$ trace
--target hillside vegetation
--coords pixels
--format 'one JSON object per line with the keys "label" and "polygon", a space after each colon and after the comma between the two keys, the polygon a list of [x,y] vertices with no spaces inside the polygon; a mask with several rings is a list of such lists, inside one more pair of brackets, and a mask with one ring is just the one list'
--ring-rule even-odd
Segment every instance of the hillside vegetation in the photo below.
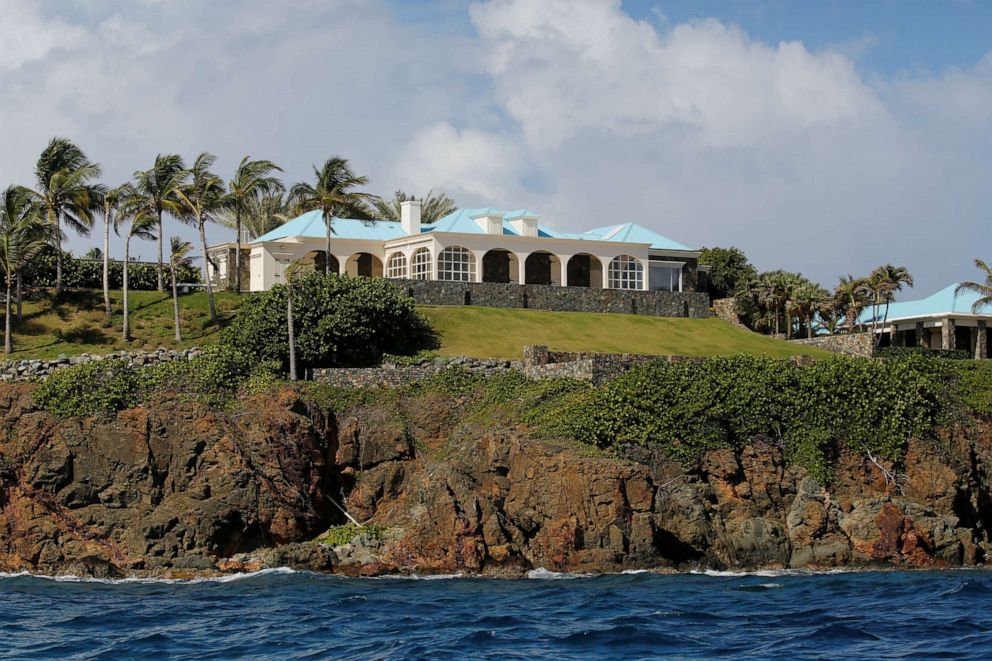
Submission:
{"label": "hillside vegetation", "polygon": [[[441,354],[490,358],[519,358],[526,344],[544,344],[556,350],[578,350],[607,352],[705,356],[744,354],[774,357],[798,355],[829,355],[816,349],[787,343],[733,327],[718,319],[657,318],[644,316],[470,307],[419,307],[437,331]],[[24,302],[24,322],[15,325],[13,359],[48,358],[140,348],[206,346],[218,342],[221,328],[230,322],[239,304],[239,296],[232,293],[218,294],[220,325],[209,324],[206,293],[198,292],[180,296],[183,342],[178,346],[173,337],[171,297],[165,292],[130,292],[133,343],[123,343],[120,331],[120,292],[112,292],[115,315],[108,323],[102,308],[102,297],[99,291],[77,291],[65,293],[57,304],[47,297]]]}

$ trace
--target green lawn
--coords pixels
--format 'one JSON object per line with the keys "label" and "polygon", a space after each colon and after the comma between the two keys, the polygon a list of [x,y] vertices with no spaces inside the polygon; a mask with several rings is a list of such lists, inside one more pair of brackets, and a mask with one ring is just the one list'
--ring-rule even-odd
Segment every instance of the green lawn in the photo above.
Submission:
{"label": "green lawn", "polygon": [[[520,358],[524,344],[544,344],[555,350],[581,350],[606,352],[711,356],[743,353],[783,357],[801,354],[826,356],[824,351],[787,343],[735,328],[718,319],[692,319],[473,307],[420,307],[439,334],[441,354],[491,358]],[[133,341],[125,344],[121,338],[120,292],[111,292],[115,314],[109,321],[105,318],[100,291],[67,292],[57,304],[48,297],[24,303],[24,321],[15,325],[13,359],[42,358],[143,348],[203,346],[216,342],[225,323],[232,318],[240,300],[237,294],[223,293],[216,295],[220,324],[209,323],[206,293],[201,292],[180,296],[183,342],[178,346],[173,337],[171,295],[157,292],[133,292],[129,295]]]}
{"label": "green lawn", "polygon": [[210,324],[206,292],[199,292],[180,296],[180,313],[183,342],[178,345],[174,339],[172,302],[170,294],[155,292],[129,292],[129,300],[131,331],[135,341],[124,343],[121,336],[121,292],[111,292],[114,314],[109,321],[104,314],[102,291],[74,291],[65,293],[57,303],[46,297],[24,303],[24,321],[14,324],[14,359],[31,358],[54,358],[61,354],[102,353],[124,349],[152,349],[162,346],[173,348],[204,345],[215,342],[224,323],[231,318],[238,303],[237,294],[219,293],[216,298],[220,324]]}
{"label": "green lawn", "polygon": [[464,355],[482,358],[521,358],[523,346],[529,344],[548,345],[552,350],[699,356],[729,355],[741,353],[779,357],[802,355],[827,356],[827,352],[770,338],[734,327],[719,319],[662,318],[645,316],[472,307],[421,307],[440,335],[441,352],[447,355]]}

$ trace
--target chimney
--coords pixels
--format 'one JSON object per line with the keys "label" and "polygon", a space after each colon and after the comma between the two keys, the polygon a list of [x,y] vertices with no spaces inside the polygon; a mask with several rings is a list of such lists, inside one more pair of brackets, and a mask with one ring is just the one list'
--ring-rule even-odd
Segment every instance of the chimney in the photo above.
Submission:
{"label": "chimney", "polygon": [[409,200],[401,202],[401,226],[406,235],[410,236],[419,235],[421,232],[421,202],[418,200]]}

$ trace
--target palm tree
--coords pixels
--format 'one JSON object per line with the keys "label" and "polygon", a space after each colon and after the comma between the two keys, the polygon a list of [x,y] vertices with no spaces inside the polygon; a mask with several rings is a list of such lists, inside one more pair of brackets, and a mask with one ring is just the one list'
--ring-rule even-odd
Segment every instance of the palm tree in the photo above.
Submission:
{"label": "palm tree", "polygon": [[368,184],[368,177],[356,175],[351,169],[347,160],[336,155],[326,160],[322,168],[314,168],[315,184],[301,182],[296,184],[290,189],[289,200],[297,212],[301,213],[314,210],[321,210],[326,232],[325,255],[325,274],[329,273],[330,266],[332,226],[334,215],[369,220],[373,217],[368,205],[376,199],[374,195],[353,189]]}
{"label": "palm tree", "polygon": [[[873,307],[872,332],[877,346],[881,339],[875,331],[886,326],[890,304],[894,299],[897,292],[901,291],[904,285],[913,287],[913,277],[905,267],[897,267],[890,264],[885,264],[876,268],[868,277],[868,284],[873,296]],[[880,327],[877,323],[878,312],[884,302],[884,312]]]}
{"label": "palm tree", "polygon": [[839,282],[834,291],[835,306],[843,313],[848,332],[852,332],[855,325],[862,312],[869,302],[870,297],[866,278],[857,278],[851,275],[840,276]]}
{"label": "palm tree", "polygon": [[3,271],[6,285],[4,351],[8,354],[13,353],[12,320],[12,290],[15,277],[37,254],[50,244],[54,229],[32,200],[32,192],[22,187],[10,186],[4,192],[0,201],[0,267]]}
{"label": "palm tree", "polygon": [[973,313],[977,313],[980,308],[988,305],[992,305],[992,269],[987,263],[980,259],[975,259],[975,266],[983,272],[985,279],[984,283],[980,283],[972,281],[966,281],[961,283],[956,287],[955,296],[960,292],[965,291],[978,294],[981,297],[973,304],[971,309]]}
{"label": "palm tree", "polygon": [[[432,223],[457,210],[456,202],[443,193],[435,194],[430,190],[425,197],[419,199],[421,204],[421,221],[427,223]],[[373,202],[376,216],[380,219],[397,221],[401,219],[401,203],[405,201],[416,201],[418,197],[407,194],[400,190],[396,190],[392,200],[376,199]]]}
{"label": "palm tree", "polygon": [[152,240],[156,239],[154,231],[157,223],[157,217],[147,207],[134,205],[122,208],[115,217],[115,231],[119,236],[124,229],[124,250],[122,288],[122,298],[123,316],[122,335],[123,339],[126,343],[131,340],[129,320],[129,281],[130,243],[132,238],[138,238],[144,240]]}
{"label": "palm tree", "polygon": [[163,252],[164,237],[163,230],[163,214],[168,213],[174,216],[179,216],[180,207],[175,195],[176,189],[184,183],[187,173],[182,157],[174,154],[158,154],[153,166],[148,170],[134,172],[136,190],[143,199],[145,207],[156,217],[158,247],[157,286],[158,291],[164,291]]}
{"label": "palm tree", "polygon": [[110,297],[109,276],[109,250],[110,230],[116,223],[114,216],[123,204],[136,204],[136,192],[132,184],[124,184],[116,188],[108,190],[100,190],[98,197],[104,221],[103,244],[102,254],[98,247],[91,250],[101,254],[99,256],[102,260],[102,280],[105,311],[108,319],[112,313]]}
{"label": "palm tree", "polygon": [[274,171],[282,172],[281,168],[267,160],[251,160],[246,155],[241,161],[228,185],[225,205],[231,212],[234,218],[236,237],[235,276],[237,293],[241,293],[241,256],[242,220],[251,210],[252,205],[264,196],[283,191],[285,187],[277,177],[270,175]]}
{"label": "palm tree", "polygon": [[172,284],[172,291],[174,312],[175,340],[181,342],[181,335],[178,292],[178,266],[188,263],[188,256],[193,247],[190,242],[182,240],[181,237],[173,236],[170,243],[170,269]]}
{"label": "palm tree", "polygon": [[205,233],[205,224],[213,219],[223,208],[225,203],[225,186],[221,179],[210,171],[216,160],[215,156],[204,151],[197,158],[192,167],[187,173],[187,182],[177,188],[175,194],[181,209],[180,217],[191,224],[195,224],[198,228],[204,260],[203,269],[208,298],[211,321],[216,324],[217,317],[212,285],[208,274],[208,264],[213,265],[208,254]]}
{"label": "palm tree", "polygon": [[[277,228],[290,220],[292,212],[291,207],[286,203],[283,193],[266,194],[248,202],[244,210],[240,221],[242,229],[253,240]],[[237,220],[230,209],[225,209],[218,217],[219,222],[226,227],[234,229],[237,227]]]}
{"label": "palm tree", "polygon": [[808,281],[801,283],[794,287],[790,295],[789,304],[790,310],[806,324],[807,338],[813,339],[813,323],[814,317],[824,315],[831,309],[829,292],[817,284]]}
{"label": "palm tree", "polygon": [[62,241],[64,236],[63,224],[80,234],[87,235],[93,223],[92,212],[98,206],[97,189],[90,182],[100,176],[100,166],[89,161],[81,149],[67,139],[56,137],[51,140],[38,159],[35,169],[37,188],[33,193],[34,202],[45,218],[55,229],[51,236],[56,250],[56,295],[61,294],[63,287]]}

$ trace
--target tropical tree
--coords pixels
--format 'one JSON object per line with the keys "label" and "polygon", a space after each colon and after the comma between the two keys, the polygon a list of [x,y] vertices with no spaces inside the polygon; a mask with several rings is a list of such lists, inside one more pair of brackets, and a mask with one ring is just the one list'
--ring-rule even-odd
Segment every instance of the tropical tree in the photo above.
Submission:
{"label": "tropical tree", "polygon": [[12,320],[12,291],[14,280],[25,266],[40,252],[49,245],[54,228],[33,202],[31,191],[21,187],[11,186],[6,189],[0,199],[0,268],[3,272],[6,286],[4,351],[8,354],[13,353]]}
{"label": "tropical tree", "polygon": [[457,206],[453,199],[442,193],[436,194],[432,191],[428,191],[427,195],[421,198],[406,193],[398,189],[391,200],[376,198],[372,202],[376,217],[382,220],[390,220],[397,221],[401,219],[401,203],[407,201],[421,201],[421,221],[428,223],[432,223],[455,211]]}
{"label": "tropical tree", "polygon": [[106,252],[95,246],[88,249],[82,256],[83,259],[92,260],[101,260]]}
{"label": "tropical tree", "polygon": [[797,284],[790,293],[788,305],[792,314],[801,319],[805,325],[808,339],[813,337],[813,322],[815,317],[824,318],[832,309],[830,293],[818,284],[807,281]]}
{"label": "tropical tree", "polygon": [[114,216],[124,204],[136,204],[136,192],[132,184],[124,184],[116,188],[108,190],[100,189],[98,193],[98,199],[104,220],[103,237],[103,249],[95,248],[91,249],[90,253],[95,253],[93,259],[102,259],[102,280],[105,311],[108,318],[112,315],[109,280],[109,251],[110,229],[116,225]]}
{"label": "tropical tree", "polygon": [[127,207],[123,207],[115,217],[115,233],[124,236],[124,251],[122,285],[122,304],[123,312],[122,335],[124,342],[131,341],[129,318],[129,282],[130,248],[131,239],[136,238],[144,240],[155,240],[156,236],[154,231],[159,219],[145,206],[134,205]]}
{"label": "tropical tree", "polygon": [[980,283],[973,281],[966,281],[961,283],[956,287],[955,296],[960,292],[965,291],[978,294],[979,298],[972,306],[972,312],[977,313],[981,307],[992,305],[992,268],[987,263],[980,259],[975,259],[975,266],[982,271],[984,278],[984,283]]}
{"label": "tropical tree", "polygon": [[843,315],[848,332],[852,332],[863,310],[869,305],[871,298],[870,289],[866,278],[860,278],[850,275],[840,276],[839,282],[834,291],[834,301],[836,307]]}
{"label": "tropical tree", "polygon": [[170,268],[174,314],[175,338],[176,342],[181,342],[181,331],[179,309],[178,286],[178,267],[189,262],[189,254],[193,248],[192,243],[183,240],[178,236],[172,236],[170,243]]}
{"label": "tropical tree", "polygon": [[165,212],[177,217],[180,212],[180,206],[175,194],[176,189],[184,183],[187,173],[182,157],[174,154],[158,154],[151,169],[135,171],[135,187],[147,209],[156,219],[158,250],[157,275],[157,291],[164,291],[163,251],[164,240],[163,219]]}
{"label": "tropical tree", "polygon": [[197,158],[192,167],[188,170],[185,183],[174,190],[179,204],[180,216],[184,221],[197,226],[204,258],[203,271],[208,298],[211,321],[216,324],[217,318],[213,290],[208,271],[208,263],[216,269],[208,256],[205,232],[205,225],[215,217],[225,207],[225,187],[222,179],[210,171],[216,160],[215,156],[204,151]]}
{"label": "tropical tree", "polygon": [[68,139],[56,137],[49,142],[36,163],[35,174],[37,189],[32,192],[34,203],[55,231],[50,235],[56,250],[56,295],[61,294],[63,287],[63,261],[62,244],[65,225],[82,235],[87,235],[93,223],[92,213],[98,206],[98,190],[92,182],[101,175],[100,165],[90,162],[82,150]]}
{"label": "tropical tree", "polygon": [[[241,227],[250,239],[254,240],[291,220],[292,210],[282,193],[264,194],[257,199],[249,201],[241,217]],[[237,221],[230,209],[225,209],[218,216],[218,221],[226,227],[236,229]]]}
{"label": "tropical tree", "polygon": [[711,248],[702,248],[700,252],[699,264],[709,266],[710,270],[707,275],[708,289],[711,297],[715,299],[733,296],[741,286],[751,281],[757,276],[757,272],[743,252],[735,247],[726,248],[715,247]]}
{"label": "tropical tree", "polygon": [[292,186],[289,195],[290,203],[298,213],[316,210],[321,210],[326,232],[325,253],[325,274],[329,273],[330,265],[332,226],[334,216],[372,220],[372,212],[369,206],[376,198],[372,194],[356,190],[356,187],[368,185],[368,178],[354,174],[347,160],[338,156],[333,156],[325,161],[324,165],[319,169],[314,165],[315,183],[300,182]]}
{"label": "tropical tree", "polygon": [[235,271],[236,291],[240,293],[242,288],[241,277],[241,247],[243,218],[251,213],[253,206],[264,196],[283,191],[285,187],[278,178],[271,174],[276,171],[281,172],[281,169],[269,160],[252,160],[246,155],[239,164],[232,179],[228,183],[224,206],[229,209],[233,217],[236,236]]}
{"label": "tropical tree", "polygon": [[[913,287],[913,277],[905,267],[898,267],[891,264],[885,264],[872,271],[867,280],[869,288],[871,292],[873,309],[872,326],[873,337],[877,346],[881,339],[876,330],[886,327],[890,304],[895,298],[895,294],[903,289],[903,286]],[[884,304],[884,312],[880,324],[878,320],[879,312]]]}

